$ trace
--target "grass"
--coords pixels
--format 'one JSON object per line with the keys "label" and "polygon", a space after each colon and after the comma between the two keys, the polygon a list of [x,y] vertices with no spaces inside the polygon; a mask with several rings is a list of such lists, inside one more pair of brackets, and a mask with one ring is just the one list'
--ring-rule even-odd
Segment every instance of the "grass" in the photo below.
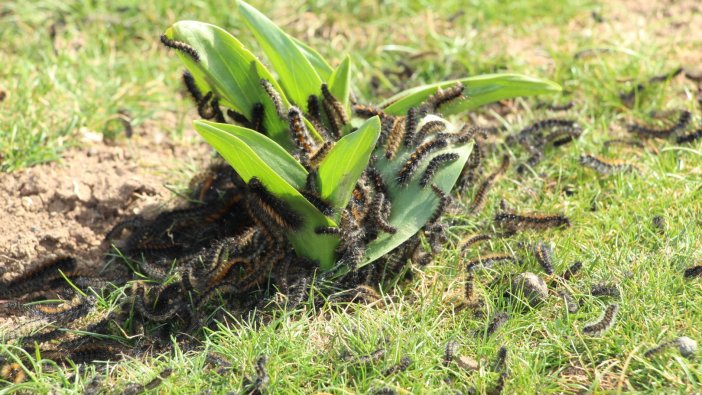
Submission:
{"label": "grass", "polygon": [[[388,289],[385,306],[314,307],[310,302],[298,311],[277,310],[264,326],[254,317],[242,320],[231,319],[204,337],[205,350],[182,350],[171,354],[121,361],[99,372],[92,365],[75,376],[71,368],[49,369],[51,361],[33,362],[31,380],[0,392],[81,393],[97,378],[116,393],[132,382],[145,384],[168,366],[174,371],[157,390],[163,393],[183,393],[240,391],[245,376],[253,376],[256,358],[268,355],[269,388],[275,393],[365,393],[388,387],[403,393],[443,393],[475,387],[479,393],[490,391],[499,375],[489,368],[499,347],[508,347],[509,373],[505,393],[615,392],[694,393],[702,389],[702,366],[698,359],[687,360],[672,352],[649,360],[642,353],[661,341],[684,335],[702,342],[702,283],[681,278],[683,268],[701,261],[702,149],[699,143],[683,147],[666,142],[659,152],[602,146],[605,139],[625,134],[617,126],[630,119],[647,119],[650,110],[678,107],[696,111],[694,85],[680,83],[652,85],[630,110],[622,104],[618,94],[654,74],[673,70],[678,55],[696,46],[651,33],[667,20],[653,21],[635,35],[617,32],[607,19],[616,14],[614,8],[593,2],[573,1],[561,3],[526,0],[503,6],[498,1],[443,2],[440,10],[430,10],[430,2],[392,3],[379,6],[366,1],[254,4],[289,31],[338,61],[350,51],[357,69],[357,91],[361,98],[383,97],[404,86],[503,69],[550,78],[562,84],[567,93],[553,101],[575,100],[577,107],[568,114],[585,126],[582,139],[548,155],[529,177],[517,177],[512,170],[493,190],[487,207],[479,216],[451,215],[450,241],[432,266],[414,272],[414,279],[400,288]],[[180,19],[199,19],[219,24],[238,35],[240,23],[224,2],[206,1],[170,9],[164,3],[120,2],[110,6],[100,2],[74,2],[69,5],[50,1],[1,5],[0,57],[11,60],[0,69],[0,85],[9,95],[0,105],[0,170],[10,171],[59,158],[68,148],[79,145],[82,130],[104,131],[119,109],[127,109],[135,120],[184,117],[172,136],[177,140],[189,123],[190,103],[179,93],[177,60],[158,45],[156,38],[168,24]],[[553,242],[557,274],[579,259],[585,267],[569,287],[584,302],[579,312],[569,315],[557,297],[534,309],[485,285],[502,274],[526,270],[541,273],[534,259],[526,258],[521,267],[503,266],[478,272],[477,292],[486,299],[485,318],[454,309],[463,287],[462,265],[456,246],[464,235],[489,228],[500,197],[516,209],[567,213],[574,225],[565,231],[529,232],[484,244],[469,253],[468,259],[492,251],[510,250],[527,257],[519,242]],[[582,152],[619,157],[638,166],[639,172],[603,177],[577,164]],[[601,337],[582,336],[581,327],[596,319],[610,301],[622,305],[616,325]],[[534,100],[516,102],[525,108],[512,117],[502,118],[493,107],[480,111],[515,131],[544,114],[534,106]],[[459,343],[458,353],[482,361],[478,372],[462,371],[456,364],[442,365],[444,347],[450,339]],[[618,300],[589,296],[590,285],[601,282],[616,283],[622,295]],[[374,364],[357,364],[341,359],[342,354],[364,355],[385,347],[385,356]],[[491,337],[482,334],[492,315],[505,310],[511,319]],[[207,353],[216,353],[233,365],[219,373],[204,367]],[[399,70],[398,60],[407,60],[417,72],[402,82],[383,70]],[[408,370],[385,378],[382,372],[406,355],[413,361]],[[575,51],[607,46],[613,52],[586,59],[573,59]],[[668,230],[661,235],[651,222],[654,215],[663,216]],[[52,44],[47,30],[57,22],[57,44]],[[492,153],[487,168],[496,166],[503,151]],[[597,24],[590,15],[594,10],[606,19]],[[370,80],[375,76],[379,82],[375,93]],[[250,36],[241,35],[247,45],[253,44]],[[523,152],[507,152],[523,159]]]}

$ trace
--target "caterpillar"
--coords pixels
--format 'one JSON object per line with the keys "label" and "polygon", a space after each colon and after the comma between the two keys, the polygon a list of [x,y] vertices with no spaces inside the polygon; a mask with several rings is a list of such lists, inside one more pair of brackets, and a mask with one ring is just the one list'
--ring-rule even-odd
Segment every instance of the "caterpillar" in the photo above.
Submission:
{"label": "caterpillar", "polygon": [[603,174],[610,174],[618,172],[624,172],[629,171],[633,169],[633,165],[620,161],[613,161],[607,160],[588,154],[584,154],[580,156],[579,162],[584,166],[589,167],[593,169],[597,172]]}
{"label": "caterpillar", "polygon": [[423,188],[430,184],[434,175],[439,168],[444,164],[453,162],[459,159],[461,157],[456,153],[444,153],[438,155],[431,159],[420,180],[419,184]]}
{"label": "caterpillar", "polygon": [[521,164],[516,168],[516,172],[521,175],[525,173],[528,168],[534,168],[538,164],[544,159],[544,155],[543,151],[539,150],[534,150],[526,162]]}
{"label": "caterpillar", "polygon": [[424,143],[417,148],[405,162],[397,174],[397,180],[400,185],[406,185],[418,167],[422,159],[432,152],[439,149],[445,148],[447,145],[447,141],[443,139],[437,139]]}
{"label": "caterpillar", "polygon": [[389,368],[387,369],[383,372],[383,376],[387,377],[396,373],[405,371],[410,365],[411,365],[412,361],[408,356],[405,356],[401,358],[401,359],[397,364],[393,365]]}
{"label": "caterpillar", "polygon": [[677,67],[677,68],[670,72],[654,76],[649,78],[648,82],[651,83],[664,82],[668,80],[676,77],[682,73],[684,71],[682,67]]}
{"label": "caterpillar", "polygon": [[182,79],[185,86],[195,102],[199,103],[202,98],[202,93],[197,86],[194,78],[189,71],[184,71],[182,75]]}
{"label": "caterpillar", "polygon": [[403,127],[404,119],[402,118],[395,118],[392,129],[390,133],[387,138],[387,142],[386,151],[385,155],[388,160],[392,160],[396,154],[399,148],[404,136],[405,128]]}
{"label": "caterpillar", "polygon": [[568,312],[572,314],[577,312],[578,311],[580,306],[579,305],[573,298],[573,297],[569,292],[565,291],[560,291],[559,294],[564,300],[566,307]]}
{"label": "caterpillar", "polygon": [[248,183],[248,189],[256,198],[256,205],[263,214],[274,221],[277,225],[286,230],[294,230],[302,227],[302,219],[289,207],[287,203],[272,195],[265,187],[258,178],[252,177]]}
{"label": "caterpillar", "polygon": [[208,105],[213,97],[213,93],[214,92],[210,91],[201,98],[197,105],[197,110],[199,115],[204,119],[212,119],[215,115],[212,111],[208,112]]}
{"label": "caterpillar", "polygon": [[354,357],[350,353],[346,352],[342,355],[342,360],[356,364],[365,364],[377,362],[383,358],[386,352],[386,349],[381,347],[377,349],[369,354]]}
{"label": "caterpillar", "polygon": [[251,126],[251,123],[246,116],[236,111],[231,109],[227,109],[227,115],[235,122],[239,124],[247,127]]}
{"label": "caterpillar", "polygon": [[19,363],[14,362],[12,363],[4,364],[0,369],[0,377],[5,380],[14,384],[19,384],[23,382],[26,378],[26,374],[22,367]]}
{"label": "caterpillar", "polygon": [[685,270],[683,276],[686,278],[691,278],[698,277],[702,276],[702,264],[698,264],[700,265],[692,266],[690,267]]}
{"label": "caterpillar", "polygon": [[432,224],[437,222],[440,217],[444,212],[451,202],[451,197],[440,189],[436,184],[432,184],[432,189],[435,194],[439,199],[439,203],[432,214],[432,215],[427,222],[427,224]]}
{"label": "caterpillar", "polygon": [[474,147],[470,155],[466,164],[462,170],[459,179],[459,188],[464,188],[467,184],[472,183],[474,179],[478,177],[478,170],[481,166],[483,160],[485,156],[485,149],[481,139],[475,138],[474,141]]}
{"label": "caterpillar", "polygon": [[59,258],[43,261],[32,265],[18,277],[7,282],[0,283],[0,298],[5,299],[14,298],[44,289],[48,282],[56,280],[62,280],[61,272],[68,275],[76,270],[76,262],[74,258],[70,257],[61,257]]}
{"label": "caterpillar", "polygon": [[322,120],[321,108],[320,110],[319,100],[318,96],[314,95],[309,95],[307,103],[307,112],[312,119],[320,124]]}
{"label": "caterpillar", "polygon": [[219,123],[224,123],[226,122],[223,114],[219,105],[219,97],[215,97],[211,100],[210,105],[214,120]]}
{"label": "caterpillar", "polygon": [[381,130],[380,135],[378,139],[377,146],[384,144],[393,131],[396,122],[396,118],[388,116],[382,119],[381,124]]}
{"label": "caterpillar", "polygon": [[486,328],[485,333],[486,337],[489,337],[502,327],[506,323],[510,316],[505,312],[497,312]]}
{"label": "caterpillar", "polygon": [[630,124],[626,126],[627,130],[631,133],[636,134],[643,138],[666,138],[678,131],[685,129],[690,122],[693,114],[686,110],[682,110],[676,123],[671,127],[663,129],[658,129],[636,124]]}
{"label": "caterpillar", "polygon": [[353,112],[358,116],[362,118],[370,118],[374,116],[378,116],[383,120],[387,115],[382,109],[375,107],[359,104],[353,105]]}
{"label": "caterpillar", "polygon": [[264,105],[261,103],[255,103],[252,107],[252,113],[250,126],[252,129],[264,134],[266,133],[266,129],[264,125],[265,109]]}
{"label": "caterpillar", "polygon": [[327,114],[332,128],[332,133],[334,133],[335,137],[339,137],[342,129],[345,125],[349,123],[349,120],[342,103],[337,100],[332,94],[326,84],[322,84],[321,89],[323,98],[322,103]]}
{"label": "caterpillar", "polygon": [[317,193],[309,191],[300,191],[301,195],[316,208],[323,214],[326,216],[330,216],[334,215],[335,211],[332,205],[328,202],[321,198]]}
{"label": "caterpillar", "polygon": [[467,302],[471,302],[473,300],[474,292],[474,283],[473,285],[474,276],[472,271],[472,267],[467,270],[467,274],[465,283],[464,288],[464,298],[465,298]]}
{"label": "caterpillar", "polygon": [[473,200],[469,208],[469,211],[474,214],[480,211],[483,207],[486,201],[487,194],[493,185],[495,181],[505,173],[510,163],[510,159],[508,155],[504,155],[500,167],[494,172],[489,175],[482,181],[477,190]]}
{"label": "caterpillar", "polygon": [[649,358],[663,351],[667,348],[671,346],[677,346],[680,353],[683,357],[690,358],[696,353],[697,349],[697,342],[685,336],[681,336],[670,341],[664,342],[660,345],[656,347],[645,352],[644,355],[645,357]]}
{"label": "caterpillar", "polygon": [[334,143],[330,141],[325,141],[322,145],[317,148],[309,157],[309,162],[313,167],[317,167],[326,157],[332,149],[334,147]]}
{"label": "caterpillar", "polygon": [[264,90],[274,106],[276,113],[281,120],[288,120],[288,110],[284,105],[282,97],[272,84],[266,79],[261,79],[260,82],[261,85]]}
{"label": "caterpillar", "polygon": [[620,293],[618,289],[615,285],[604,283],[600,283],[592,286],[591,289],[591,296],[602,296],[619,297]]}
{"label": "caterpillar", "polygon": [[405,120],[404,145],[408,147],[415,145],[415,135],[417,131],[417,125],[419,121],[418,116],[418,110],[412,106],[407,112]]}
{"label": "caterpillar", "polygon": [[515,262],[515,258],[511,254],[501,253],[491,254],[485,255],[470,261],[467,263],[466,270],[472,270],[472,268],[476,266],[481,265],[485,267],[489,267],[496,263],[501,262]]}
{"label": "caterpillar", "polygon": [[701,138],[702,138],[702,128],[699,128],[699,129],[689,132],[685,134],[679,135],[676,138],[676,143],[679,144],[691,143]]}
{"label": "caterpillar", "polygon": [[561,104],[559,104],[539,103],[536,108],[538,109],[542,109],[542,108],[546,109],[550,111],[558,112],[567,111],[573,108],[575,104],[571,101],[565,103]]}
{"label": "caterpillar", "polygon": [[160,39],[163,45],[170,48],[177,50],[184,53],[190,57],[193,61],[198,62],[200,61],[200,57],[197,51],[191,46],[183,42],[178,41],[169,39],[166,35],[161,35]]}
{"label": "caterpillar", "polygon": [[546,273],[550,275],[554,274],[554,269],[552,261],[552,250],[550,246],[543,242],[538,242],[534,249],[534,253],[536,257],[537,261]]}
{"label": "caterpillar", "polygon": [[377,191],[371,203],[370,208],[370,216],[372,221],[371,224],[383,231],[388,233],[393,234],[397,232],[397,228],[396,228],[388,223],[386,218],[389,216],[391,209],[385,209],[386,205],[386,198],[384,193]]}
{"label": "caterpillar", "polygon": [[627,139],[612,139],[605,141],[603,145],[606,147],[608,147],[615,144],[619,144],[631,146],[639,148],[643,148],[645,146],[639,141]]}
{"label": "caterpillar", "polygon": [[565,280],[567,281],[575,275],[582,267],[582,262],[580,261],[576,261],[563,273],[561,277]]}
{"label": "caterpillar", "polygon": [[314,151],[311,144],[308,131],[304,123],[300,110],[296,107],[291,107],[288,113],[289,125],[296,145],[307,155],[311,155]]}
{"label": "caterpillar", "polygon": [[501,212],[495,215],[494,220],[498,226],[514,231],[525,229],[532,229],[541,230],[553,227],[568,227],[571,225],[569,219],[563,215],[559,214],[524,213],[523,213]]}
{"label": "caterpillar", "polygon": [[367,173],[371,181],[373,186],[377,192],[384,194],[385,196],[389,196],[387,187],[380,174],[377,169],[370,167],[372,168],[368,168]]}
{"label": "caterpillar", "polygon": [[468,237],[463,240],[460,246],[461,249],[464,250],[476,243],[489,240],[493,237],[489,234],[475,234]]}
{"label": "caterpillar", "polygon": [[434,113],[443,105],[453,100],[461,97],[465,88],[463,84],[458,81],[456,84],[445,89],[439,88],[436,93],[428,97],[420,110],[420,117],[423,117],[427,112]]}
{"label": "caterpillar", "polygon": [[582,332],[587,335],[595,336],[599,335],[603,333],[613,326],[614,322],[615,322],[619,307],[617,304],[610,304],[606,309],[604,313],[601,318],[594,322],[586,325],[582,328]]}
{"label": "caterpillar", "polygon": [[508,371],[506,369],[501,372],[495,385],[489,393],[491,395],[499,395],[503,392],[506,381],[509,375]]}
{"label": "caterpillar", "polygon": [[458,348],[458,343],[452,340],[448,342],[447,343],[444,350],[443,366],[447,366],[452,362],[456,355]]}
{"label": "caterpillar", "polygon": [[498,350],[495,358],[495,362],[493,364],[493,370],[496,371],[500,371],[506,368],[507,363],[508,351],[506,347],[505,346],[501,346]]}
{"label": "caterpillar", "polygon": [[432,120],[423,124],[421,128],[420,127],[413,139],[412,145],[413,144],[415,145],[420,143],[428,136],[443,132],[446,130],[446,126],[444,122],[439,120]]}
{"label": "caterpillar", "polygon": [[538,132],[549,129],[558,128],[572,130],[581,129],[575,120],[555,118],[549,118],[537,121],[524,128],[510,139],[507,144],[511,144],[515,139],[520,142],[530,138],[530,137]]}
{"label": "caterpillar", "polygon": [[262,394],[266,392],[265,388],[268,384],[270,380],[265,366],[267,362],[267,357],[263,355],[256,359],[255,368],[255,379],[251,379],[246,377],[244,381],[245,393],[250,394]]}

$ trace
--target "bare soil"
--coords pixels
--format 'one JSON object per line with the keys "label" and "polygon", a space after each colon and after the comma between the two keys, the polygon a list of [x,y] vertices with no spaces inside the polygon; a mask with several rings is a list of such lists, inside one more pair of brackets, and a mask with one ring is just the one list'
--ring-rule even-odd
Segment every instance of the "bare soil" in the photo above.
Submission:
{"label": "bare soil", "polygon": [[207,146],[194,136],[188,136],[176,143],[159,130],[166,130],[163,121],[145,123],[135,129],[132,137],[113,144],[103,141],[101,135],[87,130],[80,131],[83,142],[82,147],[65,152],[61,161],[37,166],[12,173],[0,173],[0,274],[4,280],[10,280],[25,264],[55,256],[68,255],[76,257],[82,265],[92,266],[100,263],[109,246],[103,242],[106,233],[118,222],[131,216],[161,209],[175,196],[166,185],[187,172],[188,166],[200,168],[209,156]]}

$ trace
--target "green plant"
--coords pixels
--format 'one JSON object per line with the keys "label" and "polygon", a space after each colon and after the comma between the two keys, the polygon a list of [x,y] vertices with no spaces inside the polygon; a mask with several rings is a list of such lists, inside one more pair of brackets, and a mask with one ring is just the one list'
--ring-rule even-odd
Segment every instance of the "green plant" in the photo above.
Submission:
{"label": "green plant", "polygon": [[[176,49],[189,72],[189,87],[198,102],[198,108],[203,118],[214,118],[216,122],[204,120],[195,121],[195,128],[231,165],[246,183],[257,177],[269,192],[286,203],[301,218],[302,226],[285,231],[297,254],[318,262],[323,270],[331,270],[340,259],[357,267],[374,261],[407,242],[440,213],[435,212],[442,196],[450,192],[459,178],[472,149],[471,128],[460,128],[436,114],[451,115],[500,99],[560,91],[560,86],[550,82],[514,74],[493,74],[431,84],[401,92],[375,109],[358,108],[357,115],[376,116],[351,118],[352,64],[348,56],[334,69],[317,52],[288,35],[250,5],[240,0],[238,7],[244,23],[253,34],[274,68],[277,78],[239,41],[221,28],[201,22],[181,21],[166,30],[163,43]],[[420,186],[420,176],[433,158],[448,154],[453,157],[436,171],[432,181],[436,187]],[[374,173],[378,173],[382,181],[376,179],[373,197],[364,193]],[[414,133],[432,122],[435,128],[425,127],[431,134],[413,139]],[[237,125],[226,124],[220,105],[236,120]],[[403,168],[414,174],[402,176]],[[366,235],[360,242],[358,233]],[[355,210],[362,200],[363,206]]]}

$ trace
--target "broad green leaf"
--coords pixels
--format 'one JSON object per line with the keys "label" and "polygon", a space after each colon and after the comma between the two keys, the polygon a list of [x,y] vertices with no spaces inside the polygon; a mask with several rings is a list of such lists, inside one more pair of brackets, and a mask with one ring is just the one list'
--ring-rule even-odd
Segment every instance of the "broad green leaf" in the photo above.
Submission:
{"label": "broad green leaf", "polygon": [[292,39],[264,15],[246,2],[239,0],[239,10],[244,19],[244,22],[252,32],[279,76],[281,84],[288,98],[307,113],[307,102],[310,95],[319,95],[322,81],[314,68]]}
{"label": "broad green leaf", "polygon": [[318,176],[321,197],[329,202],[340,211],[347,206],[357,182],[367,165],[380,133],[380,122],[377,116],[367,120],[358,130],[343,137],[333,147],[319,167]]}
{"label": "broad green leaf", "polygon": [[311,204],[292,186],[288,183],[277,173],[243,140],[219,128],[218,124],[202,121],[194,121],[195,128],[209,144],[213,146],[247,183],[254,176],[258,178],[272,194],[290,204],[291,208],[301,215],[304,222],[301,229],[294,231],[288,232],[287,236],[296,251],[300,255],[319,262],[323,271],[331,268],[335,262],[335,250],[339,239],[316,234],[314,229],[319,226],[336,226],[335,222],[325,216]]}
{"label": "broad green leaf", "polygon": [[202,120],[201,123],[221,130],[238,138],[248,145],[258,156],[265,159],[267,165],[287,182],[296,189],[301,190],[305,185],[308,172],[299,162],[282,147],[269,138],[256,131],[235,125],[216,123]]}
{"label": "broad green leaf", "polygon": [[293,41],[298,47],[299,49],[315,69],[320,78],[324,81],[329,81],[330,78],[333,71],[332,67],[329,64],[318,52],[303,42],[297,39],[298,38],[290,37]]}
{"label": "broad green leaf", "polygon": [[479,76],[441,82],[417,87],[401,92],[387,100],[380,106],[385,108],[385,112],[397,115],[404,115],[410,107],[414,107],[420,104],[439,89],[450,87],[460,82],[466,87],[464,94],[468,99],[454,101],[441,107],[441,114],[449,115],[476,108],[483,105],[497,101],[520,96],[528,96],[560,92],[562,88],[557,84],[547,80],[530,77],[518,74],[487,74]]}
{"label": "broad green leaf", "polygon": [[343,103],[347,112],[350,112],[349,101],[351,78],[350,79],[351,65],[351,58],[347,55],[346,57],[333,73],[329,80],[329,88],[332,94],[335,98]]}
{"label": "broad green leaf", "polygon": [[[286,149],[291,150],[295,147],[289,135],[287,123],[278,117],[270,99],[259,83],[262,78],[268,80],[278,91],[282,91],[273,77],[260,61],[235,38],[223,29],[213,25],[195,21],[180,21],[171,26],[165,33],[167,37],[190,45],[199,53],[200,61],[196,62],[186,55],[179,53],[181,59],[199,83],[203,81],[222,99],[221,104],[245,115],[251,120],[254,103],[263,103],[266,108],[263,123],[269,136]],[[283,96],[284,105],[289,106],[287,99]]]}
{"label": "broad green leaf", "polygon": [[[408,155],[403,155],[388,163],[384,156],[378,160],[377,167],[389,188],[389,193],[392,200],[392,210],[388,221],[397,228],[396,234],[382,233],[367,246],[365,258],[360,267],[370,263],[386,254],[404,242],[419,231],[431,217],[438,204],[439,200],[430,187],[422,188],[419,184],[419,175],[423,173],[429,161],[425,160],[423,164],[416,172],[417,176],[406,186],[400,186],[396,181],[396,175]],[[455,152],[459,154],[459,159],[447,165],[436,172],[433,181],[443,192],[450,193],[460,174],[472,150],[473,144],[469,143],[458,147],[451,147],[435,152],[431,157],[447,152]]]}

